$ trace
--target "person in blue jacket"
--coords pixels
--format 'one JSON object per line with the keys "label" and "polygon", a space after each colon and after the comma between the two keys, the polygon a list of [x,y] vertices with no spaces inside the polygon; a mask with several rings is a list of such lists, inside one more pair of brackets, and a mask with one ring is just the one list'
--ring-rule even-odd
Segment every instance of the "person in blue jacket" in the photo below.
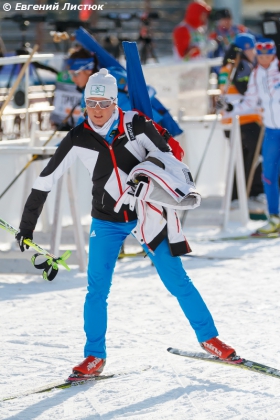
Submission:
{"label": "person in blue jacket", "polygon": [[80,124],[83,121],[84,117],[83,115],[86,108],[84,97],[84,90],[87,82],[90,76],[98,71],[98,61],[96,56],[92,53],[83,48],[78,49],[78,50],[71,54],[67,61],[67,66],[68,72],[72,80],[75,84],[77,86],[77,90],[82,93],[80,106],[82,114],[78,120],[76,125]]}

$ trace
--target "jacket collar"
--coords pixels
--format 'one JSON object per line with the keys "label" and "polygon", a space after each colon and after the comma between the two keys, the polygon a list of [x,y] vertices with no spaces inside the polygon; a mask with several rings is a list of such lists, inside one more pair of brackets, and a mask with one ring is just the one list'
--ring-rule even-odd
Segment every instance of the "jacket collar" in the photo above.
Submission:
{"label": "jacket collar", "polygon": [[[116,137],[115,135],[115,139],[121,135],[124,134],[124,126],[123,122],[124,118],[124,113],[121,108],[118,108],[119,112],[119,122]],[[85,128],[91,131],[95,132],[89,124],[87,120],[84,120],[84,128]]]}
{"label": "jacket collar", "polygon": [[279,71],[279,61],[277,57],[275,57],[275,59],[271,62],[270,66],[266,69],[264,68],[260,65],[258,65],[258,68],[265,72],[265,71],[272,72],[270,71],[275,71],[275,70]]}

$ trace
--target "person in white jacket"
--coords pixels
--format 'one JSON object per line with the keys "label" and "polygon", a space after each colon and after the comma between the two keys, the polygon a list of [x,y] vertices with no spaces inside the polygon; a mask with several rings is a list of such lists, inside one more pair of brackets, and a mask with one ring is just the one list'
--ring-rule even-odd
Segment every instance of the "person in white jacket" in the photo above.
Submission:
{"label": "person in white jacket", "polygon": [[276,55],[276,47],[273,40],[262,38],[256,44],[258,62],[258,66],[254,69],[250,76],[248,88],[243,99],[237,103],[227,104],[227,110],[231,110],[235,115],[244,113],[245,109],[250,109],[259,105],[263,113],[263,120],[265,127],[265,134],[262,148],[263,162],[263,171],[262,178],[265,192],[267,199],[269,216],[266,225],[259,229],[257,233],[266,234],[280,231],[279,202],[279,178],[280,156],[280,72],[279,61]]}

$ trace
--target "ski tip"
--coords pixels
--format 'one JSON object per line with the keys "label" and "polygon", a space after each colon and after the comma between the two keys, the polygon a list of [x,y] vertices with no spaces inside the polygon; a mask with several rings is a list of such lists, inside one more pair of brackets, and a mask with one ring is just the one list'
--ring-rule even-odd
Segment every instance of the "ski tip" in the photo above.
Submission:
{"label": "ski tip", "polygon": [[273,238],[271,239],[275,238],[279,238],[280,235],[279,232],[274,232],[266,234],[257,232],[255,232],[250,235],[250,236],[254,238],[261,238],[268,239]]}

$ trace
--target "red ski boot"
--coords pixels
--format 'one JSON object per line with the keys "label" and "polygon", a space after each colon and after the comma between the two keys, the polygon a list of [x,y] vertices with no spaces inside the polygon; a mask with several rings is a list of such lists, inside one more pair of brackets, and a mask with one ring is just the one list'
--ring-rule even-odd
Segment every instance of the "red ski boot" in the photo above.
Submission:
{"label": "red ski boot", "polygon": [[68,380],[73,382],[77,381],[81,381],[87,379],[89,379],[95,376],[99,376],[102,372],[104,368],[106,363],[106,359],[103,359],[92,356],[88,356],[83,362],[73,368],[73,374],[69,376]]}
{"label": "red ski boot", "polygon": [[204,350],[212,355],[216,356],[221,359],[225,360],[229,360],[236,356],[236,353],[234,349],[224,343],[216,337],[213,338],[208,340],[204,342],[200,343],[201,346]]}

